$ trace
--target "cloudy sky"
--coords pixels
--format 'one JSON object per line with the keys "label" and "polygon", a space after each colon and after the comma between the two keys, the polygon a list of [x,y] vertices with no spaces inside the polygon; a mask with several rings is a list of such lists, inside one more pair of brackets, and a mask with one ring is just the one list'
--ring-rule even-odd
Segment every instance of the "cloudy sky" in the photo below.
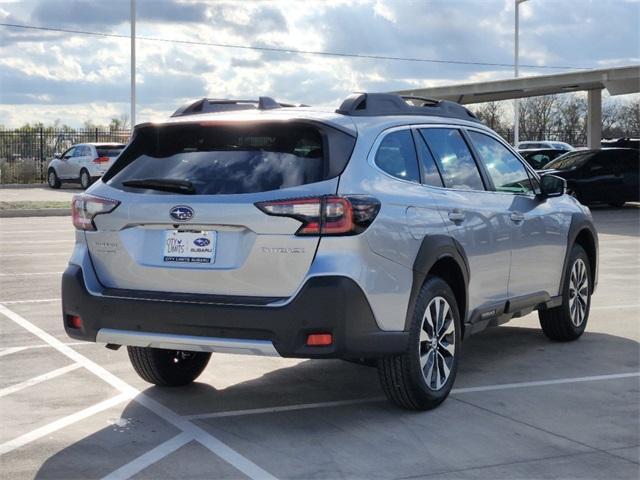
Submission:
{"label": "cloudy sky", "polygon": [[[224,44],[427,59],[507,64],[513,63],[513,0],[403,0],[257,1],[137,0],[137,34],[143,37]],[[335,105],[351,91],[378,91],[511,77],[514,70],[505,66],[469,65],[292,54],[146,40],[138,40],[138,122],[164,118],[184,102],[203,96],[246,98],[269,95],[283,101],[321,105]],[[107,38],[0,26],[0,124],[11,127],[34,121],[50,123],[57,119],[77,127],[87,120],[100,124],[129,111],[129,41],[125,38]],[[536,66],[522,69],[522,75],[547,74],[564,70],[541,68],[547,66],[596,68],[640,63],[640,0],[531,0],[521,5],[521,63]],[[0,0],[0,23],[6,23],[129,35],[129,0]]]}

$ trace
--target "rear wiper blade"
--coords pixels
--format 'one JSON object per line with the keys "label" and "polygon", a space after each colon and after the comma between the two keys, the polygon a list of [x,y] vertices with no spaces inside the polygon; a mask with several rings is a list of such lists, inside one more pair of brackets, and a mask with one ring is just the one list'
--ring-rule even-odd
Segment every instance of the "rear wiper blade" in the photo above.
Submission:
{"label": "rear wiper blade", "polygon": [[189,194],[194,194],[196,191],[191,181],[186,180],[170,179],[134,179],[132,180],[123,181],[122,185],[127,187],[151,189],[154,190],[171,192]]}

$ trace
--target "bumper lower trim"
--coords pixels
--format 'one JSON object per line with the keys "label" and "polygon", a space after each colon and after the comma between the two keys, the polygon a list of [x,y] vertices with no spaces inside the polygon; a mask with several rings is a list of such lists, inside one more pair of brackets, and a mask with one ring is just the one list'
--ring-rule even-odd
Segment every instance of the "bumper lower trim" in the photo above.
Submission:
{"label": "bumper lower trim", "polygon": [[145,332],[137,332],[106,328],[102,328],[97,332],[96,342],[110,344],[190,351],[253,355],[260,356],[279,356],[271,341],[265,340],[252,340],[225,338],[196,336]]}

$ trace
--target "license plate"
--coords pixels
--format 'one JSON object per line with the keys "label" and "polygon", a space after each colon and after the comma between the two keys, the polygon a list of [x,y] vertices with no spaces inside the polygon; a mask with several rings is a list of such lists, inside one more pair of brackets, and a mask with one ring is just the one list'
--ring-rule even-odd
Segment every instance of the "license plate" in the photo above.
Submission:
{"label": "license plate", "polygon": [[170,230],[165,232],[165,240],[163,258],[164,262],[193,263],[215,263],[217,236],[217,231],[188,231]]}

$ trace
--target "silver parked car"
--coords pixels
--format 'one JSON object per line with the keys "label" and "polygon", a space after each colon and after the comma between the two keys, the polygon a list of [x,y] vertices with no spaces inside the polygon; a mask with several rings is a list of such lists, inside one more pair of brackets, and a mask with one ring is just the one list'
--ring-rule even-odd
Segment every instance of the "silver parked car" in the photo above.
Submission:
{"label": "silver parked car", "polygon": [[131,142],[105,176],[73,201],[73,222],[77,230],[75,248],[62,280],[63,322],[69,337],[106,344],[114,350],[125,344],[133,367],[143,379],[160,386],[188,385],[203,371],[213,352],[308,358],[339,358],[377,365],[382,386],[390,400],[407,409],[432,409],[450,393],[458,369],[463,337],[537,310],[543,332],[554,341],[576,340],[584,331],[597,278],[598,242],[590,211],[565,192],[565,180],[551,175],[539,176],[508,144],[459,104],[386,94],[354,94],[336,110],[283,106],[264,96],[258,102],[204,99],[181,108],[167,122],[137,125]]}
{"label": "silver parked car", "polygon": [[99,143],[86,143],[74,145],[61,154],[56,154],[47,167],[47,183],[52,188],[59,188],[62,182],[80,183],[81,188],[86,189],[106,172],[124,148],[125,144],[117,143]]}

